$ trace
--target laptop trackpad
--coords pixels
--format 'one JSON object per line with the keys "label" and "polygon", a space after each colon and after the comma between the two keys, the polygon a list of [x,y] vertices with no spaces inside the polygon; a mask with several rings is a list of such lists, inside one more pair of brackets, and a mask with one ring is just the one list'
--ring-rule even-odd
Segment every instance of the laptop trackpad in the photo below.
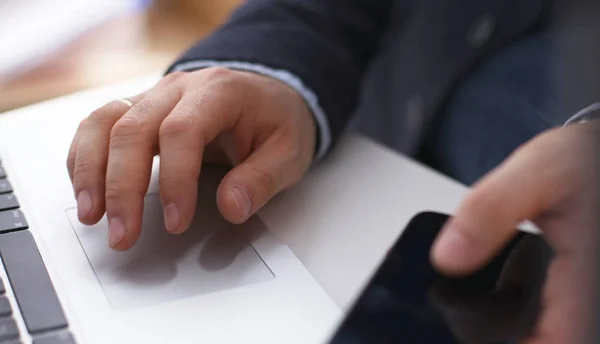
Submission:
{"label": "laptop trackpad", "polygon": [[146,196],[142,235],[132,250],[124,252],[115,252],[107,246],[107,224],[106,217],[96,226],[85,226],[79,223],[75,208],[67,211],[69,219],[109,301],[115,309],[126,310],[208,293],[216,292],[273,279],[273,274],[247,240],[245,236],[251,232],[257,233],[256,226],[264,226],[258,217],[254,217],[245,225],[235,226],[228,223],[219,215],[213,198],[199,197],[198,206],[194,222],[188,231],[181,235],[170,235],[164,228],[163,214],[159,195]]}

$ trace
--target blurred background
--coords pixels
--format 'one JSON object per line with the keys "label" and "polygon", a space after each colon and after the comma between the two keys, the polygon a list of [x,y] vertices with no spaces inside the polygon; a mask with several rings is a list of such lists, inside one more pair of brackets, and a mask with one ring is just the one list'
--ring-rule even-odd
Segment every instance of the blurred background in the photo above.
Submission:
{"label": "blurred background", "polygon": [[207,35],[220,25],[243,0],[0,0],[0,113],[9,110],[74,92],[151,73],[162,73],[177,56],[196,41]]}

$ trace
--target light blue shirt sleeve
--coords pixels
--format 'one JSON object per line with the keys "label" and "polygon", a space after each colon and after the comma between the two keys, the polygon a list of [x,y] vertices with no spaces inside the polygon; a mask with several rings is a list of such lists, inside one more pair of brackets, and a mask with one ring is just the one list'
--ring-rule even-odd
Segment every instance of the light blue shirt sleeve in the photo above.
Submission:
{"label": "light blue shirt sleeve", "polygon": [[565,124],[565,126],[575,123],[587,122],[587,121],[595,119],[600,119],[600,103],[595,103],[585,108],[571,117]]}
{"label": "light blue shirt sleeve", "polygon": [[320,161],[328,151],[332,143],[332,138],[328,120],[323,110],[319,104],[318,98],[314,92],[305,85],[300,78],[285,70],[274,69],[264,65],[258,64],[235,61],[225,61],[201,60],[187,62],[176,65],[173,69],[174,72],[181,72],[197,70],[202,68],[219,67],[227,68],[236,70],[252,72],[270,77],[278,80],[288,85],[300,94],[312,112],[318,127],[319,145],[316,151],[315,162]]}

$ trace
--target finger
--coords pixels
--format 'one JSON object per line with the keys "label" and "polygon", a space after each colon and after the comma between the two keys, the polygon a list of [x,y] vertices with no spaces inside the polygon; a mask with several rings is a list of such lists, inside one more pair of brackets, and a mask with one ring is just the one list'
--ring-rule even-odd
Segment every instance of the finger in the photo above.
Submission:
{"label": "finger", "polygon": [[455,215],[444,228],[434,244],[432,251],[432,260],[436,267],[446,273],[461,275],[475,270],[493,257],[515,235],[518,224],[527,219],[533,219],[550,209],[562,199],[567,188],[565,180],[566,171],[562,164],[557,164],[555,160],[555,145],[545,136],[528,144],[513,154],[506,162],[475,185],[461,205]]}
{"label": "finger", "polygon": [[220,211],[227,220],[233,223],[242,223],[264,206],[268,201],[278,193],[296,183],[305,171],[299,166],[303,166],[299,158],[299,148],[289,143],[289,139],[282,136],[274,135],[247,159],[228,173],[223,179],[217,191],[217,200]]}
{"label": "finger", "polygon": [[464,338],[472,338],[468,342],[490,342],[513,337],[521,337],[530,333],[538,315],[541,288],[544,278],[539,274],[546,271],[546,265],[540,266],[540,257],[547,255],[547,247],[542,237],[526,236],[514,241],[505,248],[490,265],[458,283],[454,281],[447,283],[438,283],[431,292],[432,305],[436,306],[447,319],[454,331]]}
{"label": "finger", "polygon": [[517,287],[526,290],[535,295],[539,294],[542,285],[546,277],[547,270],[550,263],[554,256],[554,253],[543,236],[527,234],[520,238],[514,247],[508,246],[510,253],[503,265],[497,284],[497,289],[508,289]]}
{"label": "finger", "polygon": [[117,122],[111,131],[105,189],[106,208],[109,225],[109,245],[115,250],[125,250],[133,246],[140,233],[143,208],[143,201],[149,185],[153,158],[158,146],[158,131],[160,124],[180,99],[180,89],[175,87],[160,91],[154,91],[138,102],[122,117]]}
{"label": "finger", "polygon": [[589,262],[562,256],[556,259],[552,264],[548,272],[548,279],[544,289],[543,310],[535,331],[523,342],[527,344],[556,343],[592,343],[589,337],[596,325],[593,321],[594,306],[589,303],[595,294],[592,280],[596,273],[590,273]]}
{"label": "finger", "polygon": [[67,158],[67,168],[70,180],[73,185],[74,171],[76,154],[79,141],[79,139],[81,136],[81,132],[83,129],[85,123],[84,119],[79,125],[75,135],[70,146]]}
{"label": "finger", "polygon": [[520,336],[519,325],[525,304],[528,300],[519,289],[511,289],[483,294],[473,294],[455,291],[451,289],[435,288],[430,294],[432,305],[437,308],[449,324],[454,333],[466,343],[485,343],[500,342],[505,339]]}
{"label": "finger", "polygon": [[159,143],[161,159],[159,178],[159,187],[165,215],[165,228],[172,233],[180,233],[186,230],[192,221],[196,205],[197,190],[204,150],[220,133],[231,128],[237,123],[241,113],[238,106],[229,99],[231,93],[208,91],[200,91],[185,95],[161,125],[159,135]]}
{"label": "finger", "polygon": [[102,117],[101,113],[105,113],[104,108],[108,106],[114,105],[116,107],[117,103],[127,106],[127,109],[136,101],[143,97],[143,94],[140,94],[134,97],[126,98],[106,104],[103,107],[96,110],[89,116],[85,119],[81,121],[78,127],[75,135],[70,146],[68,155],[67,160],[67,167],[71,183],[73,183],[75,164],[75,160],[79,141],[82,135],[82,132],[86,131],[86,124],[89,124],[89,120],[91,116],[95,120],[97,116]]}
{"label": "finger", "polygon": [[74,191],[77,202],[78,218],[82,223],[90,225],[98,222],[105,212],[104,191],[104,185],[110,132],[114,124],[129,110],[129,106],[120,101],[113,101],[95,111],[82,122],[72,145],[68,163],[72,169],[72,178]]}

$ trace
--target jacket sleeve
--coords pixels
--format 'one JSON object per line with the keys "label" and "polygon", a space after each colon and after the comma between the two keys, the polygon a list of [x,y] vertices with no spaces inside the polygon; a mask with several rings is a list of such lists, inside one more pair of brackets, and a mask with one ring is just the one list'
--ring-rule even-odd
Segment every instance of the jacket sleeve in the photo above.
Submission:
{"label": "jacket sleeve", "polygon": [[357,103],[362,75],[372,57],[378,48],[378,44],[385,29],[393,0],[248,0],[245,4],[235,11],[227,23],[183,54],[167,71],[190,70],[219,65],[257,72],[276,77],[292,86],[302,94],[315,115],[320,130],[319,145],[323,154],[344,129]]}

